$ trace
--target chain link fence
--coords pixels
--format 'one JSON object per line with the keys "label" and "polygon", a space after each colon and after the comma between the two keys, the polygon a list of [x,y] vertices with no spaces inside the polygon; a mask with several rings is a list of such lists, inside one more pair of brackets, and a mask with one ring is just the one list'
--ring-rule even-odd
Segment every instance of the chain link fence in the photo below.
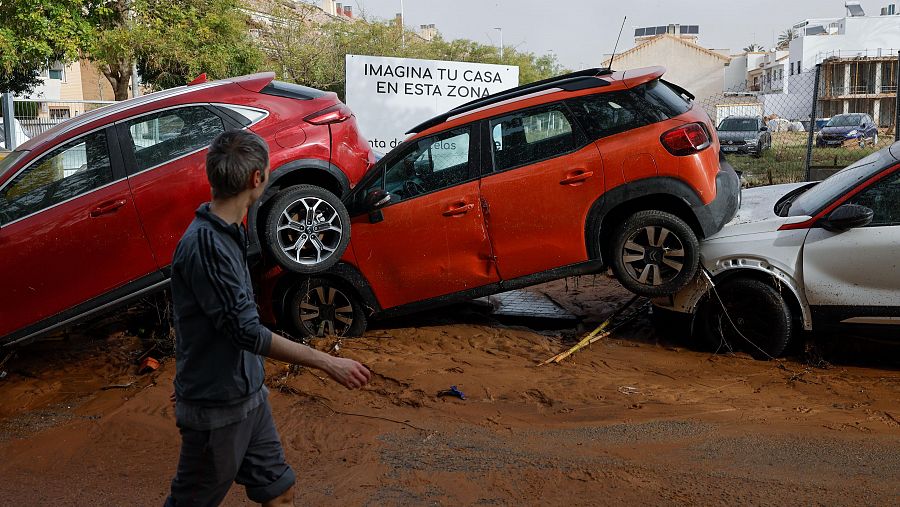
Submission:
{"label": "chain link fence", "polygon": [[745,183],[750,186],[822,179],[863,157],[893,143],[897,130],[897,89],[900,55],[895,49],[864,52],[845,51],[822,55],[822,63],[803,72],[786,56],[776,61],[766,60],[757,69],[749,69],[747,82],[720,95],[706,98],[700,103],[715,124],[725,157],[734,168],[743,172]]}

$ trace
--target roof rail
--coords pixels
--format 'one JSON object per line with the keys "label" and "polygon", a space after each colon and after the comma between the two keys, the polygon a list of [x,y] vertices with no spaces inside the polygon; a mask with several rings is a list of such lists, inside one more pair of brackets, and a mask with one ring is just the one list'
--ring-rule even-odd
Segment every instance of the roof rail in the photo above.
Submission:
{"label": "roof rail", "polygon": [[418,133],[445,122],[450,117],[468,112],[506,100],[553,88],[558,88],[568,91],[574,91],[594,87],[609,86],[609,81],[595,78],[612,74],[613,71],[607,68],[591,68],[554,77],[534,82],[506,90],[470,101],[426,121],[410,129],[406,134]]}

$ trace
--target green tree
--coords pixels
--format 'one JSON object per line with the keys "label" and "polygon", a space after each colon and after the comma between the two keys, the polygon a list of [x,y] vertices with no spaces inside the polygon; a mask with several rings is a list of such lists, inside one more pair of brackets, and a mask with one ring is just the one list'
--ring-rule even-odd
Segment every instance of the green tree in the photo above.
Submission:
{"label": "green tree", "polygon": [[117,101],[127,98],[134,67],[139,67],[145,83],[156,89],[184,84],[201,72],[207,72],[211,79],[257,71],[263,60],[262,53],[249,35],[247,15],[241,9],[241,0],[0,0],[0,89],[23,92],[37,84],[39,72],[52,62],[70,63],[81,57],[94,61],[112,86]]}
{"label": "green tree", "polygon": [[40,83],[39,74],[51,61],[70,62],[77,59],[85,34],[90,31],[90,26],[83,17],[78,14],[83,4],[82,0],[0,0],[0,91],[24,94]]}
{"label": "green tree", "polygon": [[747,52],[756,52],[763,51],[766,49],[761,45],[756,43],[752,43],[746,47],[743,48],[742,51]]}
{"label": "green tree", "polygon": [[221,78],[256,72],[263,64],[263,54],[258,45],[251,37],[248,28],[249,18],[241,9],[239,0],[141,0],[134,3],[140,8],[135,12],[134,29],[138,40],[136,56],[141,79],[157,90],[182,85],[204,72],[211,78]]}
{"label": "green tree", "polygon": [[[271,11],[272,17],[278,21],[265,28],[264,45],[271,67],[275,69],[281,79],[335,92],[343,97],[345,78],[345,54],[415,58],[499,64],[499,47],[465,39],[445,40],[440,35],[429,41],[412,31],[403,29],[394,21],[383,21],[364,18],[355,22],[333,20],[324,23],[318,22],[316,9],[298,4],[291,8],[275,5]],[[520,66],[520,83],[524,84],[558,74],[564,71],[553,55],[538,56],[532,53],[518,51],[514,48],[505,47],[503,64]]]}

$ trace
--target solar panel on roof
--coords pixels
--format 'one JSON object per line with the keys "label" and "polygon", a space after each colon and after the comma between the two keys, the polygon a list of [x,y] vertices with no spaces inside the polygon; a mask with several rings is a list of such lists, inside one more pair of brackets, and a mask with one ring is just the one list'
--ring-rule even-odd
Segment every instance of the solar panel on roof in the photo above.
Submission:
{"label": "solar panel on roof", "polygon": [[635,29],[635,37],[645,36],[646,29],[644,28],[637,28],[639,29]]}
{"label": "solar panel on roof", "polygon": [[667,27],[665,26],[657,26],[656,29],[655,33],[656,35],[665,34],[667,30]]}

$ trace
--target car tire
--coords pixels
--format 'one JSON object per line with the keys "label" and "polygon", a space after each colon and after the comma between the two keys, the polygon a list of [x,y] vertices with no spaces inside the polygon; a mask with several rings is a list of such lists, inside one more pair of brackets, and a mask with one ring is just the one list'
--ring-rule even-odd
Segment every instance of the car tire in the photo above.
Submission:
{"label": "car tire", "polygon": [[699,244],[696,234],[686,222],[673,214],[657,210],[647,210],[634,213],[615,229],[612,239],[610,251],[611,256],[610,263],[613,272],[622,285],[631,292],[646,297],[655,297],[673,294],[685,286],[695,277],[699,263]]}
{"label": "car tire", "polygon": [[793,320],[790,308],[781,293],[775,288],[761,280],[749,278],[735,278],[727,280],[716,286],[698,311],[695,323],[695,329],[698,336],[705,345],[714,351],[735,350],[744,350],[754,358],[762,360],[776,358],[782,354],[791,341],[794,330]]}
{"label": "car tire", "polygon": [[299,185],[290,187],[277,194],[266,216],[264,226],[264,243],[269,253],[281,267],[289,271],[306,275],[320,273],[332,267],[341,257],[346,249],[350,239],[350,219],[345,206],[336,195],[320,187],[312,185]]}
{"label": "car tire", "polygon": [[290,294],[284,314],[296,332],[303,338],[326,336],[352,337],[361,335],[367,328],[366,312],[356,292],[349,286],[340,281],[329,278],[312,277],[302,280]]}

